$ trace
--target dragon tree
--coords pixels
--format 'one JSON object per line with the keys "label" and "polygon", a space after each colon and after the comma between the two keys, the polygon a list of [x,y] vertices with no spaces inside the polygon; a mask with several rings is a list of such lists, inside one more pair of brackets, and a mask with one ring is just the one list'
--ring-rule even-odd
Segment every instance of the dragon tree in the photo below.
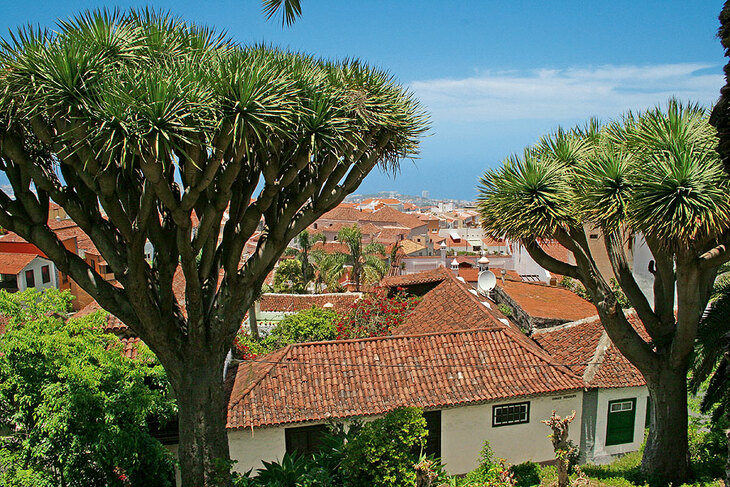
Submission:
{"label": "dragon tree", "polygon": [[[394,171],[402,158],[415,156],[428,122],[419,103],[387,73],[357,61],[330,61],[264,46],[242,46],[222,34],[160,12],[145,10],[124,12],[91,11],[58,23],[54,31],[28,26],[10,35],[0,47],[0,165],[13,191],[0,191],[0,225],[34,244],[106,309],[127,324],[154,352],[166,370],[178,400],[180,437],[179,456],[183,486],[225,485],[229,457],[223,372],[226,356],[243,317],[286,245],[322,214],[339,204],[375,166]],[[117,284],[106,282],[76,254],[66,249],[47,225],[50,200],[58,204],[87,233],[114,274]],[[263,231],[251,256],[244,254],[244,245],[262,223]],[[151,262],[144,258],[147,241],[155,247]],[[183,281],[183,300],[173,291]]]}
{"label": "dragon tree", "polygon": [[[482,179],[480,208],[484,226],[494,233],[520,240],[534,260],[547,270],[579,280],[584,285],[611,340],[645,378],[650,394],[650,427],[641,467],[647,475],[678,485],[691,476],[688,451],[687,380],[698,325],[709,300],[719,265],[730,259],[730,184],[716,150],[717,137],[704,109],[670,100],[666,109],[653,108],[637,115],[629,114],[603,128],[593,123],[582,129],[561,130],[503,164],[501,168],[488,171]],[[596,227],[603,231],[606,248],[613,272],[649,339],[628,320],[606,276],[602,275],[589,246],[587,232]],[[634,277],[626,250],[628,240],[640,233],[644,238],[653,257],[648,270],[653,274],[653,300],[644,293]],[[575,255],[575,264],[555,259],[542,250],[541,241],[556,240]]]}

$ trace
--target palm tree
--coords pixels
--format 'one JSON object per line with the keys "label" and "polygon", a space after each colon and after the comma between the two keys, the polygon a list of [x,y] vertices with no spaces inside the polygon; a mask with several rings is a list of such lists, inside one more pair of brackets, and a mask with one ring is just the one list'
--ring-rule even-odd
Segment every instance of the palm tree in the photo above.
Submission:
{"label": "palm tree", "polygon": [[319,241],[326,242],[326,237],[322,232],[311,236],[307,230],[305,230],[298,235],[297,240],[298,245],[300,248],[300,254],[298,255],[301,265],[302,281],[303,279],[305,290],[312,277],[310,274],[312,269],[312,266],[309,259],[309,254],[313,246]]}
{"label": "palm tree", "polygon": [[[697,327],[710,295],[718,267],[730,259],[728,235],[730,228],[730,186],[716,152],[717,137],[702,108],[670,100],[666,111],[656,108],[635,116],[630,114],[602,129],[595,122],[585,128],[558,132],[525,150],[522,156],[508,159],[501,168],[487,172],[481,182],[480,210],[484,226],[493,233],[521,240],[532,257],[546,269],[581,281],[596,306],[603,325],[616,347],[644,374],[651,398],[651,425],[642,463],[643,472],[673,482],[686,480],[690,473],[687,434],[687,374]],[[608,257],[620,285],[652,340],[648,344],[628,321],[609,282],[602,276],[589,247],[585,226],[598,226],[603,230]],[[652,304],[635,281],[623,245],[635,233],[642,233],[653,255],[654,299]],[[555,239],[575,255],[575,265],[552,258],[538,245],[541,239]]]}
{"label": "palm tree", "polygon": [[[695,348],[695,354],[690,383],[690,389],[693,393],[698,394],[704,383],[708,383],[701,404],[702,412],[713,412],[713,421],[718,422],[723,416],[730,422],[730,265],[724,264],[718,273],[710,300],[710,304],[702,319],[698,330]],[[730,432],[728,432],[728,457],[726,467],[726,485],[730,485]]]}
{"label": "palm tree", "polygon": [[277,12],[281,10],[282,14],[282,25],[287,26],[292,25],[297,18],[302,14],[300,0],[263,0],[263,8],[268,20],[278,13]]}
{"label": "palm tree", "polygon": [[339,272],[343,265],[343,260],[336,254],[328,253],[321,249],[311,251],[311,256],[314,272],[314,280],[315,292],[322,292],[325,287],[330,292],[340,289],[340,284],[338,280],[341,275]]}
{"label": "palm tree", "polygon": [[360,291],[362,282],[370,283],[377,282],[387,273],[387,265],[383,258],[385,251],[383,244],[370,243],[363,248],[362,235],[359,226],[356,224],[351,227],[344,226],[338,233],[338,240],[348,246],[349,254],[340,253],[334,254],[336,263],[331,273],[333,279],[339,280],[344,273],[344,265],[352,265],[351,275],[356,291]]}

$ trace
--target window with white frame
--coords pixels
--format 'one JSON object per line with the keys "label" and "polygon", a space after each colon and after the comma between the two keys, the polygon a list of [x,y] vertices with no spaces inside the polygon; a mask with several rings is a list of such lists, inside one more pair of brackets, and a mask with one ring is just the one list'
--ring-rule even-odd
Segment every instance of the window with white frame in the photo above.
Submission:
{"label": "window with white frame", "polygon": [[516,403],[493,406],[492,425],[493,427],[510,425],[515,424],[520,424],[529,423],[530,402],[522,402],[520,403]]}

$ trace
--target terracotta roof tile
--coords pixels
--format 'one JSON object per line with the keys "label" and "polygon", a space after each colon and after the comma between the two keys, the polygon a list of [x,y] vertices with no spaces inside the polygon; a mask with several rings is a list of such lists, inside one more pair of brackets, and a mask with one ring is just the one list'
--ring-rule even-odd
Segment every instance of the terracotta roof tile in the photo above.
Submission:
{"label": "terracotta roof tile", "polygon": [[137,357],[138,353],[138,348],[142,343],[140,338],[136,337],[129,337],[125,338],[119,338],[122,345],[122,351],[124,355],[128,358],[133,359]]}
{"label": "terracotta roof tile", "polygon": [[460,265],[458,272],[459,277],[461,277],[467,282],[477,282],[479,275],[479,269],[475,267],[461,267]]}
{"label": "terracotta roof tile", "polygon": [[[642,386],[646,384],[645,380],[641,374],[620,352],[610,340],[605,332],[598,316],[551,328],[536,330],[531,337],[559,362],[568,366],[578,374],[584,377],[590,386],[604,388]],[[649,337],[640,321],[634,312],[630,312],[626,314],[630,322],[643,338],[648,341]],[[585,374],[591,361],[595,361],[594,369]],[[607,348],[602,350],[604,344],[608,344]]]}
{"label": "terracotta roof tile", "polygon": [[393,335],[404,335],[441,332],[506,326],[498,320],[503,317],[500,312],[495,313],[491,311],[462,283],[452,276],[448,276],[444,281],[423,296],[421,300],[400,326],[393,330]]}
{"label": "terracotta roof tile", "polygon": [[389,277],[385,278],[381,281],[381,285],[385,287],[399,287],[436,282],[440,282],[448,278],[451,272],[442,266],[438,267],[438,268],[418,273]]}
{"label": "terracotta roof tile", "polygon": [[411,229],[426,225],[426,223],[422,221],[415,215],[401,212],[388,206],[385,206],[372,213],[362,215],[360,220],[375,223],[394,223]]}
{"label": "terracotta roof tile", "polygon": [[380,414],[405,406],[435,408],[581,389],[584,385],[582,380],[564,367],[551,364],[550,357],[522,345],[503,327],[485,330],[312,343],[292,345],[278,353],[238,365],[233,383],[228,412],[228,428],[245,428],[338,418]]}
{"label": "terracotta roof tile", "polygon": [[286,294],[268,293],[261,296],[260,303],[260,307],[262,311],[296,312],[314,307],[324,308],[328,308],[338,312],[342,312],[347,310],[357,301],[362,297],[362,293],[341,293],[319,294]]}
{"label": "terracotta roof tile", "polygon": [[341,242],[323,242],[319,241],[312,246],[312,250],[321,250],[328,254],[339,253],[349,253],[349,249],[347,245]]}
{"label": "terracotta roof tile", "polygon": [[509,296],[529,315],[540,318],[561,319],[567,321],[575,321],[596,315],[596,310],[593,304],[565,288],[552,286],[533,282],[527,282],[507,279],[503,282],[499,278],[497,284]]}
{"label": "terracotta roof tile", "polygon": [[21,253],[0,252],[0,274],[15,275],[19,274],[22,270],[36,258],[37,258],[39,254]]}

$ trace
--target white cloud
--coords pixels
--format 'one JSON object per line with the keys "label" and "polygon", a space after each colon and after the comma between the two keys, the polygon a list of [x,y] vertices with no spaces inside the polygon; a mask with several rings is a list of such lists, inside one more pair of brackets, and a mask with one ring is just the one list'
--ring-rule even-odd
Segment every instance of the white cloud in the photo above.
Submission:
{"label": "white cloud", "polygon": [[477,122],[531,119],[567,120],[584,119],[594,116],[602,118],[614,117],[630,109],[639,110],[664,102],[672,96],[709,105],[715,102],[724,83],[721,66],[696,63],[684,63],[647,66],[615,66],[577,67],[565,69],[537,69],[527,72],[506,71],[481,73],[477,76],[463,79],[440,79],[413,81],[411,87],[417,96],[431,112],[434,122]]}

